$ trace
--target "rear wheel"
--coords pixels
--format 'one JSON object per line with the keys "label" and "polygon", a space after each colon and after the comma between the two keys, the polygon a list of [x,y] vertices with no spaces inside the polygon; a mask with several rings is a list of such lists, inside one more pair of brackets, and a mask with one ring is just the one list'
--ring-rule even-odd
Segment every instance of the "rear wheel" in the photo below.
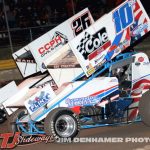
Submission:
{"label": "rear wheel", "polygon": [[149,91],[145,93],[142,97],[139,104],[139,113],[144,124],[147,124],[145,125],[150,126],[150,91]]}
{"label": "rear wheel", "polygon": [[0,124],[4,122],[5,122],[6,118],[6,114],[4,110],[2,109],[0,109]]}
{"label": "rear wheel", "polygon": [[56,141],[57,142],[58,142],[60,138],[70,138],[72,141],[74,137],[77,136],[80,127],[79,122],[78,116],[70,110],[68,109],[62,108],[58,108],[49,113],[45,119],[44,128],[45,131],[47,135],[52,135]]}

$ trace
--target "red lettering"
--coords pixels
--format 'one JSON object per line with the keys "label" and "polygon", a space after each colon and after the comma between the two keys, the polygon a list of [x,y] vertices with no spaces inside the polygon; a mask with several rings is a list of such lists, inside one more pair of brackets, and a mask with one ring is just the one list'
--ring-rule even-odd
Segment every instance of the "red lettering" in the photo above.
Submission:
{"label": "red lettering", "polygon": [[44,53],[46,53],[44,52],[48,50],[52,47],[54,47],[54,44],[57,43],[57,44],[61,42],[62,42],[61,36],[57,36],[57,37],[48,43],[45,44],[44,47],[39,48],[38,50],[41,55]]}
{"label": "red lettering", "polygon": [[52,48],[55,43],[55,40],[54,40],[50,41],[50,43],[51,46]]}
{"label": "red lettering", "polygon": [[3,138],[1,146],[1,148],[7,148],[7,145],[9,138],[13,136],[13,134],[11,133],[4,133],[6,134],[1,134],[0,138]]}
{"label": "red lettering", "polygon": [[48,50],[50,47],[50,46],[49,43],[45,44],[44,48],[46,49],[44,50]]}
{"label": "red lettering", "polygon": [[60,36],[57,36],[55,39],[56,43],[62,42],[62,40]]}
{"label": "red lettering", "polygon": [[13,139],[12,143],[9,143],[7,146],[7,148],[11,149],[15,147],[18,143],[18,139],[20,135],[20,133],[18,132],[16,132]]}
{"label": "red lettering", "polygon": [[[15,135],[12,133],[5,133],[0,135],[0,138],[3,138],[1,145],[1,148],[14,148],[18,142],[18,137],[19,139],[20,133],[18,132],[16,132]],[[8,143],[10,137],[14,137],[12,143]]]}
{"label": "red lettering", "polygon": [[45,52],[44,48],[42,47],[38,49],[39,53],[42,54]]}

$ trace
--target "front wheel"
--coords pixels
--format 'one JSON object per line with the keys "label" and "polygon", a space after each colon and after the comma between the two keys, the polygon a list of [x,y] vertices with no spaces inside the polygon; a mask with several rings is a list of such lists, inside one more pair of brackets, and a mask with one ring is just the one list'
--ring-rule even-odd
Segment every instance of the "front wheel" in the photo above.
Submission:
{"label": "front wheel", "polygon": [[70,138],[72,141],[74,137],[76,137],[79,131],[80,126],[78,116],[70,110],[68,109],[63,108],[59,108],[54,110],[48,114],[45,120],[44,127],[44,129],[47,135],[52,135],[56,141],[56,142],[61,138]]}
{"label": "front wheel", "polygon": [[17,110],[9,117],[8,122],[8,128],[9,132],[14,132],[12,133],[17,132],[21,132],[21,130],[17,124],[15,123],[23,117],[27,115],[27,110],[25,109],[19,109]]}
{"label": "front wheel", "polygon": [[146,92],[143,96],[142,94],[142,97],[139,104],[139,113],[144,124],[148,126],[150,126],[150,91]]}

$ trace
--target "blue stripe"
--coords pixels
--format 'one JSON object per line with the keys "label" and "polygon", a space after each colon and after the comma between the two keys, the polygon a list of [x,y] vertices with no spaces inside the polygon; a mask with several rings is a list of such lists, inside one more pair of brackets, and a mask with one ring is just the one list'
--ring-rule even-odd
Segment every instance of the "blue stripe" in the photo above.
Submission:
{"label": "blue stripe", "polygon": [[121,33],[116,36],[112,44],[113,47],[115,45],[118,46],[122,37],[123,33],[122,31]]}
{"label": "blue stripe", "polygon": [[103,97],[107,96],[113,92],[114,92],[119,89],[118,88],[118,87],[111,89],[102,93],[96,96],[99,98],[99,97],[103,98]]}

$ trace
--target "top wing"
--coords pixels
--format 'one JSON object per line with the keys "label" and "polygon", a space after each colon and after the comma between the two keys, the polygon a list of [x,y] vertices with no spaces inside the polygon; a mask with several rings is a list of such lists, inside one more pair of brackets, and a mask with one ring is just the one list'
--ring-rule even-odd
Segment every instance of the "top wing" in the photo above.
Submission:
{"label": "top wing", "polygon": [[149,18],[140,1],[141,0],[126,0],[126,1],[116,8],[109,13],[105,15],[97,21],[87,29],[80,34],[71,41],[69,43],[70,47],[74,53],[77,58],[77,59],[85,73],[87,77],[88,76],[92,75],[100,66],[106,62],[111,60],[116,56],[143,36],[150,30],[150,22]]}
{"label": "top wing", "polygon": [[67,20],[51,30],[46,33],[33,41],[13,54],[13,57],[23,77],[26,77],[36,73],[40,71],[43,72],[47,71],[46,70],[46,69],[43,62],[64,45],[67,43],[84,30],[94,23],[93,17],[88,9],[89,8],[86,8],[72,17]]}
{"label": "top wing", "polygon": [[58,50],[71,40],[78,34],[88,27],[92,24],[94,23],[94,21],[88,9],[86,8],[69,19],[59,25],[32,42],[28,45],[30,49],[30,50],[34,57],[36,61],[41,72],[47,71],[46,70],[46,69],[43,63],[43,62]]}

